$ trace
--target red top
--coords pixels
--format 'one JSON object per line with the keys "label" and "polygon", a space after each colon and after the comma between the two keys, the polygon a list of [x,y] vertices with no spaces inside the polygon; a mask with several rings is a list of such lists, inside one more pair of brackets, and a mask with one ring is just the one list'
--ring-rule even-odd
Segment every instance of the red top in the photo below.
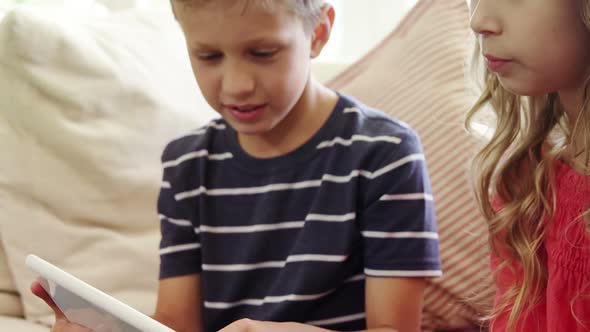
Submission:
{"label": "red top", "polygon": [[[547,255],[547,264],[548,278],[547,287],[543,292],[541,302],[535,306],[529,316],[524,316],[518,321],[516,331],[530,332],[557,331],[577,332],[590,331],[590,234],[586,231],[584,220],[578,217],[590,207],[590,178],[575,171],[568,166],[560,162],[557,167],[556,181],[557,195],[557,207],[554,222],[549,225],[544,243]],[[496,281],[497,290],[495,305],[500,297],[515,280],[510,270],[506,268],[501,270]],[[507,321],[510,314],[506,313],[499,316],[492,324],[492,331],[506,331]],[[492,269],[496,270],[501,262],[497,256],[492,256]]]}

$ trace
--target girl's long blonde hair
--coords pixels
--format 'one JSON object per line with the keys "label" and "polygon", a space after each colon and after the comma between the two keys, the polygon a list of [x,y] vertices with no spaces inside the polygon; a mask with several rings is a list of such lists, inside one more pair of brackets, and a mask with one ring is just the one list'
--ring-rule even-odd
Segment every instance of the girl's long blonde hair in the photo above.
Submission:
{"label": "girl's long blonde hair", "polygon": [[[562,156],[564,148],[573,142],[573,137],[583,137],[582,146],[577,146],[576,152],[581,149],[585,155],[586,167],[590,156],[590,75],[585,83],[583,108],[578,119],[568,119],[562,107],[557,93],[536,97],[521,97],[513,94],[502,87],[496,75],[485,69],[483,93],[471,110],[467,113],[466,126],[473,133],[481,113],[490,105],[494,115],[495,129],[491,138],[475,157],[472,164],[474,191],[482,213],[488,222],[490,248],[503,262],[497,270],[508,268],[517,276],[516,266],[522,269],[522,282],[513,285],[506,293],[490,318],[497,317],[500,313],[509,312],[508,325],[510,330],[514,330],[521,315],[526,315],[528,309],[538,302],[546,284],[547,274],[543,246],[546,224],[552,220],[555,212],[555,184],[554,169],[556,160]],[[582,17],[590,33],[590,0],[583,0]],[[475,64],[479,64],[482,55],[479,44],[475,51]],[[590,225],[586,216],[586,228],[590,233]],[[496,211],[495,203],[499,203],[503,208]],[[589,216],[590,209],[583,214]]]}

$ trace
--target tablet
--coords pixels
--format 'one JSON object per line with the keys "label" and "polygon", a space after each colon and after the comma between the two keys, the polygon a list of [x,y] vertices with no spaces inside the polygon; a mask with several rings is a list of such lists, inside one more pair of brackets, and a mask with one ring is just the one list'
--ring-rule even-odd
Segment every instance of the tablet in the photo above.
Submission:
{"label": "tablet", "polygon": [[174,332],[173,330],[144,314],[95,288],[46,261],[34,255],[29,255],[26,259],[26,265],[33,271],[39,274],[41,283],[43,287],[70,321],[96,331],[123,332]]}

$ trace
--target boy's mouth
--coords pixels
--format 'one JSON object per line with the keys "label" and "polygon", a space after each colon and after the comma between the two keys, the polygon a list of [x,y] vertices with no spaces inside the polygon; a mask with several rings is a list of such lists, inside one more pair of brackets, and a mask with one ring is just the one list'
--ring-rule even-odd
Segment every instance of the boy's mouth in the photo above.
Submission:
{"label": "boy's mouth", "polygon": [[226,107],[233,111],[244,113],[253,112],[259,110],[265,106],[265,104],[252,105],[248,104],[250,105],[226,105]]}
{"label": "boy's mouth", "polygon": [[268,104],[249,104],[237,105],[225,104],[224,109],[235,119],[240,122],[249,123],[257,121],[262,117]]}

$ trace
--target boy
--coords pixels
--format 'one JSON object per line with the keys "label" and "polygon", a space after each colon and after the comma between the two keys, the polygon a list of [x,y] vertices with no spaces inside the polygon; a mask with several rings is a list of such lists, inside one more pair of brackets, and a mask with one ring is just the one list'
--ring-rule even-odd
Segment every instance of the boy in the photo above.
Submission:
{"label": "boy", "polygon": [[[164,177],[158,204],[162,231],[160,281],[155,318],[178,331],[319,331],[323,329],[385,331],[419,331],[425,278],[441,275],[432,197],[420,141],[412,130],[349,97],[335,93],[310,78],[311,58],[317,57],[328,40],[334,20],[334,8],[320,0],[173,0],[174,13],[184,32],[196,80],[207,101],[222,117],[199,130],[170,142],[163,154]],[[58,312],[59,332],[73,328]]]}

